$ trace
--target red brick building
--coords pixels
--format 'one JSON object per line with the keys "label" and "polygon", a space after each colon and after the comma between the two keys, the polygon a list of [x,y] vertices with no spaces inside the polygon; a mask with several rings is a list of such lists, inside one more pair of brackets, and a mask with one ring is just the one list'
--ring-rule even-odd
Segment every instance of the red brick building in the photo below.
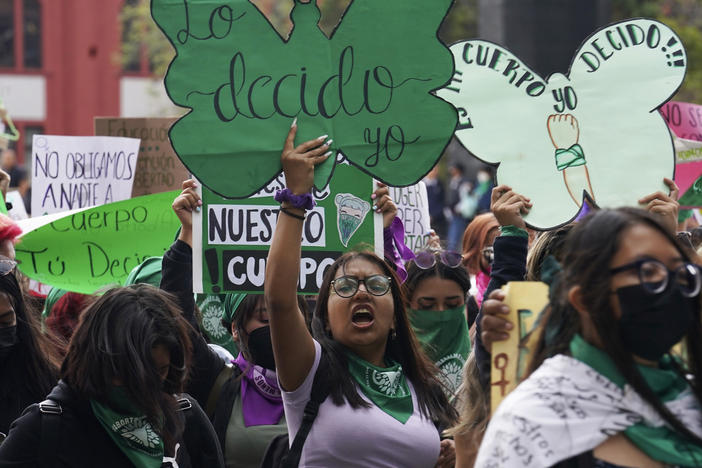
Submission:
{"label": "red brick building", "polygon": [[93,135],[93,116],[144,116],[160,115],[173,111],[163,93],[161,81],[149,78],[148,61],[132,64],[129,71],[122,70],[119,55],[122,37],[119,19],[125,0],[0,0],[0,96],[21,134],[21,138],[16,147],[20,161],[25,161],[31,149],[32,134],[37,133],[72,135]]}

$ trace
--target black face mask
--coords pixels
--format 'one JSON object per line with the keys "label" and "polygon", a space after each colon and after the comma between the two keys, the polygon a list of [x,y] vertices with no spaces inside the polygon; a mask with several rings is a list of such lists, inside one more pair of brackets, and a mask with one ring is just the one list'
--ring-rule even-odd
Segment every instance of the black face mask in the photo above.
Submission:
{"label": "black face mask", "polygon": [[17,333],[17,329],[16,325],[13,326],[0,328],[0,359],[3,359],[9,355],[13,348],[16,343],[18,343]]}
{"label": "black face mask", "polygon": [[254,364],[258,365],[267,369],[275,370],[275,363],[269,326],[263,326],[251,332],[248,337],[248,349]]}
{"label": "black face mask", "polygon": [[620,335],[626,348],[635,355],[648,360],[657,361],[677,343],[683,338],[694,320],[695,312],[698,307],[698,297],[688,298],[683,296],[678,285],[671,282],[665,290],[659,294],[654,295],[647,292],[640,284],[620,288],[616,291],[622,312],[622,316],[619,322]]}

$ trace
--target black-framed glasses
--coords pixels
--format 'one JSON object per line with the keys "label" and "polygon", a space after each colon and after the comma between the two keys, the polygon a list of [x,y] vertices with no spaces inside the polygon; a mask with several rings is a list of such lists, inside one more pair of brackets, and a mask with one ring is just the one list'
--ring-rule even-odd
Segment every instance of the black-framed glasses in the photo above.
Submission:
{"label": "black-framed glasses", "polygon": [[481,252],[483,256],[483,257],[489,265],[492,265],[494,261],[494,250],[493,246],[488,246],[484,248],[483,248]]}
{"label": "black-framed glasses", "polygon": [[669,270],[666,265],[659,261],[654,259],[642,259],[609,270],[611,274],[615,274],[629,270],[636,269],[641,284],[646,291],[651,294],[659,294],[666,290],[668,284],[672,281],[679,287],[682,295],[689,298],[697,296],[700,292],[702,281],[702,275],[698,266],[690,263],[685,263],[673,270]]}
{"label": "black-framed glasses", "polygon": [[461,254],[455,251],[441,250],[424,250],[415,254],[414,263],[421,269],[429,269],[435,266],[437,261],[438,256],[439,261],[450,268],[455,268],[461,265],[463,258]]}
{"label": "black-framed glasses", "polygon": [[372,295],[377,296],[384,296],[390,289],[392,278],[378,274],[365,277],[362,279],[355,276],[348,275],[339,277],[332,281],[331,284],[335,293],[341,297],[346,298],[354,296],[358,290],[360,283],[363,283],[367,292]]}
{"label": "black-framed glasses", "polygon": [[0,276],[5,276],[14,270],[17,265],[17,262],[6,257],[0,255]]}

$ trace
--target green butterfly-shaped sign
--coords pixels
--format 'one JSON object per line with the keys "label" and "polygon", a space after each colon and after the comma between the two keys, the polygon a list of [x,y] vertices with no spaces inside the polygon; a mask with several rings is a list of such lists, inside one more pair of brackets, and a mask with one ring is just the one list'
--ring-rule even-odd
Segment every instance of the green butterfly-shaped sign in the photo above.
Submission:
{"label": "green butterfly-shaped sign", "polygon": [[675,163],[674,148],[667,125],[657,110],[676,92],[684,79],[687,58],[679,37],[664,24],[649,19],[635,19],[610,25],[589,36],[574,56],[568,75],[554,74],[545,80],[532,71],[512,53],[496,44],[480,40],[463,41],[452,46],[456,67],[452,82],[437,94],[455,105],[460,116],[456,136],[467,149],[484,161],[498,165],[497,179],[532,200],[533,207],[525,220],[533,227],[545,229],[566,223],[576,217],[585,196],[601,207],[637,206],[637,200],[657,190],[667,191],[663,183],[663,177],[673,178]]}
{"label": "green butterfly-shaped sign", "polygon": [[[451,54],[435,35],[453,0],[354,0],[329,39],[318,27],[320,12],[315,2],[306,3],[296,0],[291,13],[293,28],[287,40],[282,39],[261,12],[249,0],[151,0],[152,16],[177,50],[164,82],[174,104],[192,109],[169,131],[173,147],[187,168],[212,191],[229,198],[243,198],[256,192],[280,173],[280,151],[294,117],[298,118],[297,144],[324,135],[333,140],[332,150],[342,154],[354,165],[389,185],[403,186],[415,183],[432,168],[453,134],[457,120],[455,108],[430,93],[448,83],[454,70]],[[315,170],[315,185],[321,189],[330,179],[336,160],[331,158]]]}

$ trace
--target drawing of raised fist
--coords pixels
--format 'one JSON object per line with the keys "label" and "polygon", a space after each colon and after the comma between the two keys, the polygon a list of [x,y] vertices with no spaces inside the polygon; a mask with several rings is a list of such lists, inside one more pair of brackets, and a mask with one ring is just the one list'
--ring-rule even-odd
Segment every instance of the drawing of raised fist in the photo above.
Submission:
{"label": "drawing of raised fist", "polygon": [[556,114],[548,116],[547,127],[551,141],[555,147],[555,157],[556,169],[562,172],[565,185],[570,196],[577,206],[581,207],[583,198],[586,194],[594,201],[594,194],[586,162],[584,150],[579,143],[579,125],[577,120],[572,114]]}
{"label": "drawing of raised fist", "polygon": [[548,116],[547,125],[548,131],[552,142],[555,147],[565,149],[569,148],[578,142],[579,136],[579,128],[577,119],[572,114],[556,114]]}

